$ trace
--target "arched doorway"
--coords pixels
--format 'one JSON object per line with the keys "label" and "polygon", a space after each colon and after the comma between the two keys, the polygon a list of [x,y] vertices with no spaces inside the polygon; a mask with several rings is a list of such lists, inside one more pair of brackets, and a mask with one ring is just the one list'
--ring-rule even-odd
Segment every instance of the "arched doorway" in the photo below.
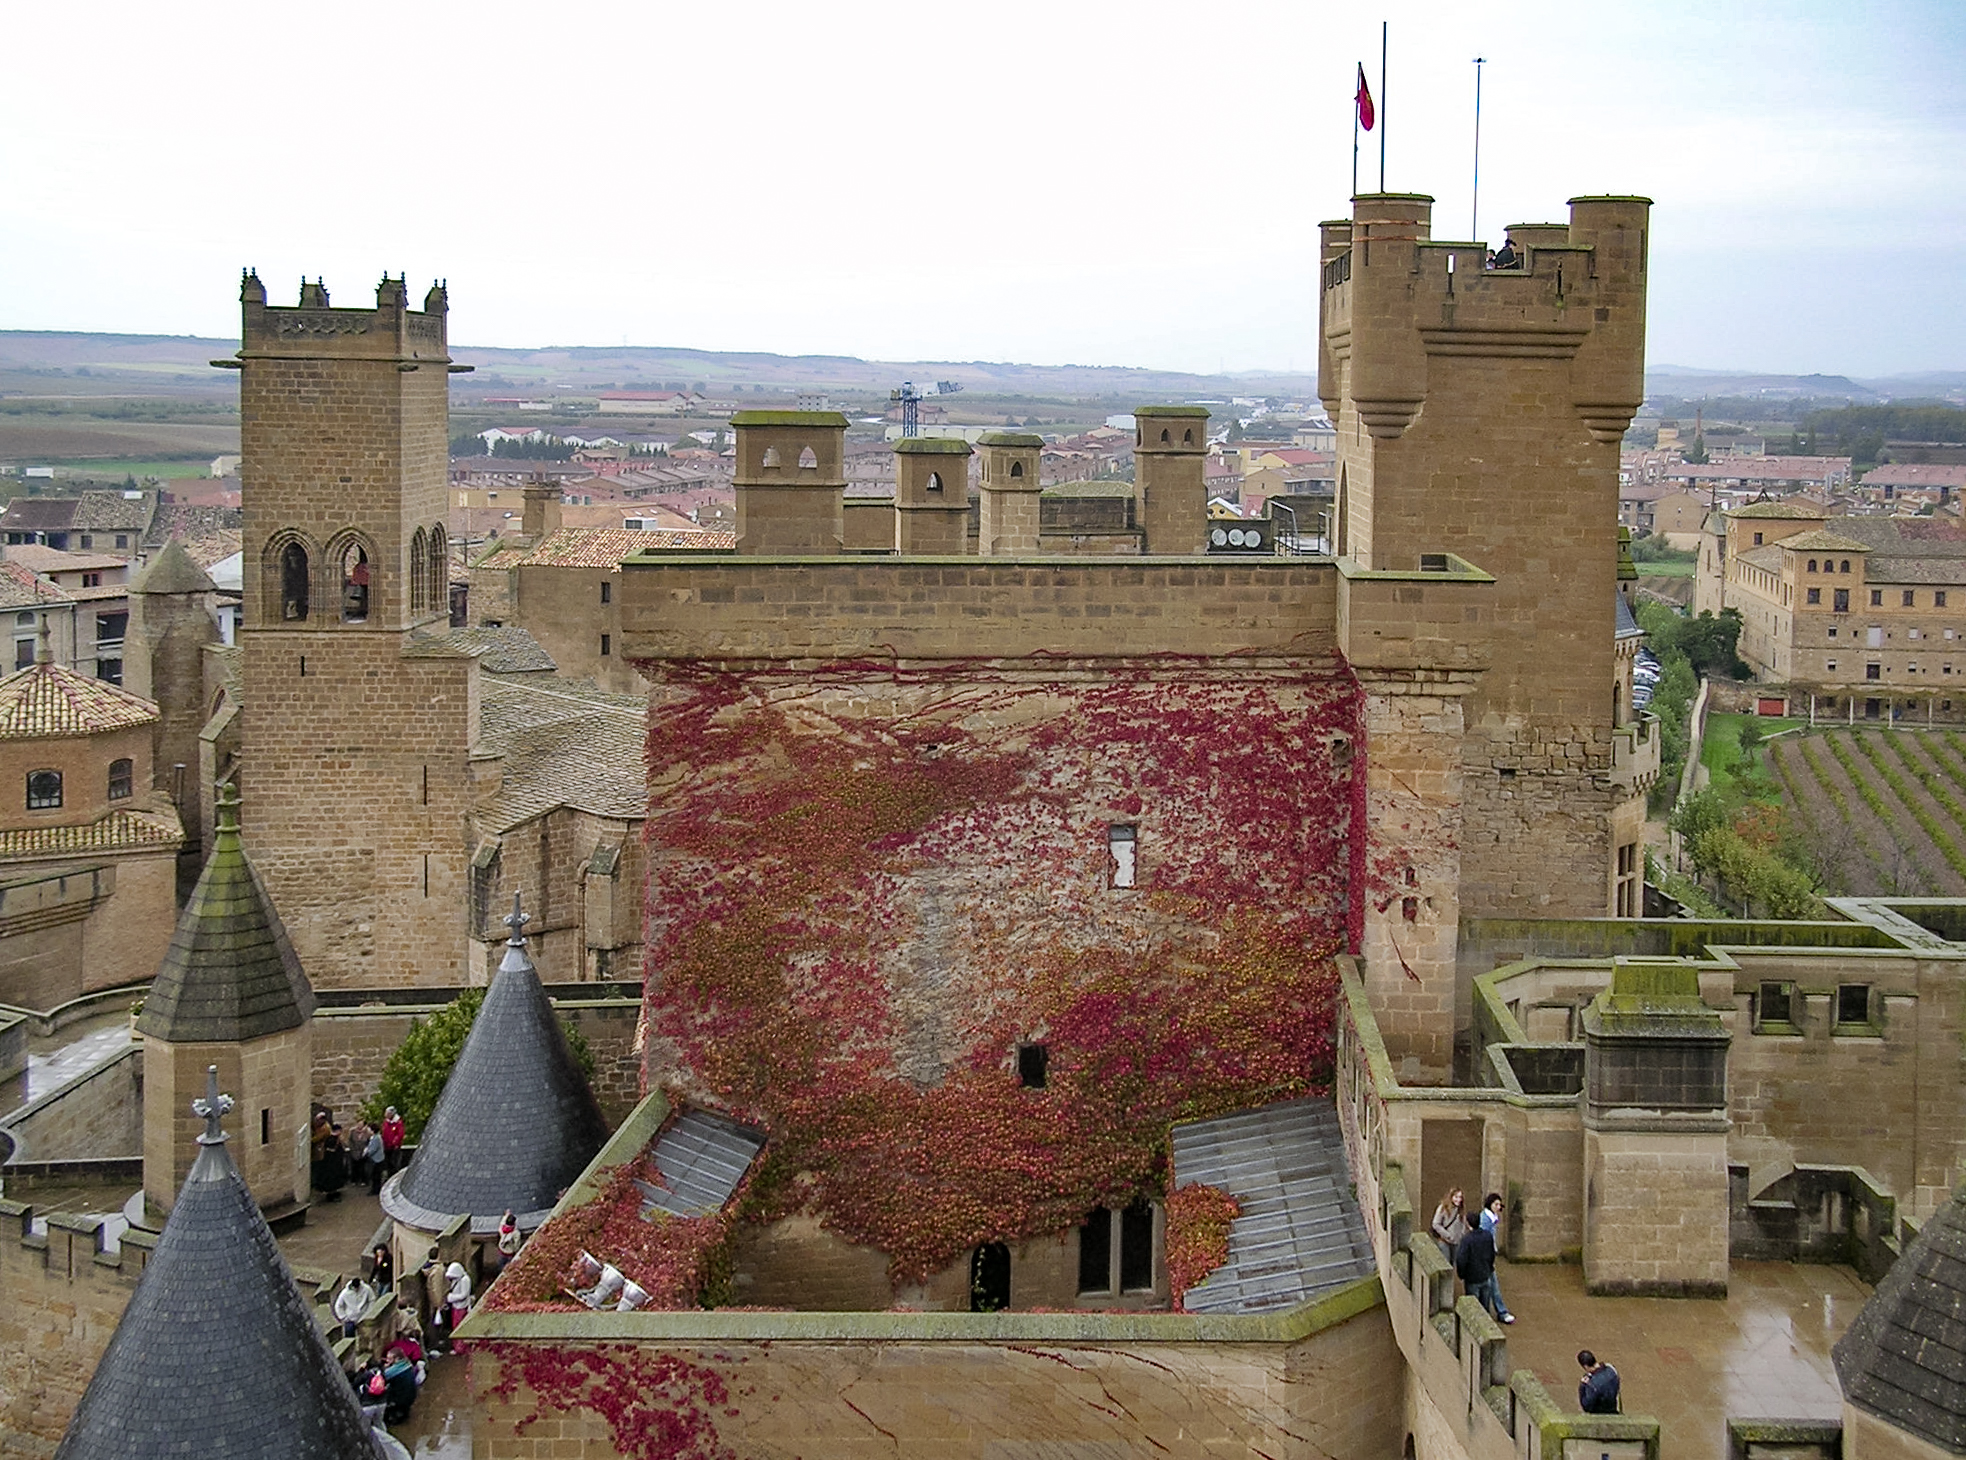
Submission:
{"label": "arched doorway", "polygon": [[1006,1310],[1010,1304],[1010,1257],[1007,1246],[1001,1243],[989,1243],[977,1247],[973,1253],[971,1267],[971,1312],[994,1312]]}

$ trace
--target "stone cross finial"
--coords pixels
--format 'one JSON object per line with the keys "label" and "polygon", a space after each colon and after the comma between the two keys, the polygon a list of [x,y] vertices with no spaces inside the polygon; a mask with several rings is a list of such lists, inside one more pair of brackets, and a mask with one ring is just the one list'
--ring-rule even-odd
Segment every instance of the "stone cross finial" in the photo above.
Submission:
{"label": "stone cross finial", "polygon": [[524,914],[521,908],[521,893],[515,890],[512,913],[501,921],[511,930],[510,943],[516,946],[522,946],[524,941],[524,929],[531,920],[530,915]]}
{"label": "stone cross finial", "polygon": [[241,797],[236,784],[224,783],[217,787],[214,794],[216,812],[215,819],[215,830],[222,832],[238,832],[240,827],[239,812]]}
{"label": "stone cross finial", "polygon": [[200,1145],[211,1145],[225,1142],[228,1138],[221,1128],[220,1119],[234,1108],[234,1099],[229,1095],[219,1093],[218,1072],[216,1065],[208,1066],[207,1093],[191,1102],[192,1111],[207,1122],[206,1130],[196,1138]]}

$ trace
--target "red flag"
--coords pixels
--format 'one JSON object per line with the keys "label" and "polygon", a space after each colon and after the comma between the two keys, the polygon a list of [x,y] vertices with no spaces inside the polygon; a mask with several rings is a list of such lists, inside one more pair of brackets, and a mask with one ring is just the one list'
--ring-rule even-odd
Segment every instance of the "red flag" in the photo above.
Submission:
{"label": "red flag", "polygon": [[1366,131],[1372,130],[1375,124],[1376,116],[1374,105],[1365,74],[1361,63],[1358,68],[1358,84],[1355,100],[1359,125]]}

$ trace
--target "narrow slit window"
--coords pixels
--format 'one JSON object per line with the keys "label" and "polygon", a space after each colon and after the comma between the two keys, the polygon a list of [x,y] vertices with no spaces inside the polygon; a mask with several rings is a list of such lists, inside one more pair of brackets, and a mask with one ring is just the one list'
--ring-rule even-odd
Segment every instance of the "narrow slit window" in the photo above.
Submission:
{"label": "narrow slit window", "polygon": [[260,1112],[260,1144],[264,1146],[271,1143],[271,1109],[263,1107]]}
{"label": "narrow slit window", "polygon": [[1137,827],[1130,824],[1115,824],[1108,827],[1108,847],[1110,862],[1110,885],[1115,888],[1130,888],[1137,885]]}
{"label": "narrow slit window", "polygon": [[611,653],[611,635],[605,633],[600,636],[600,643],[599,652],[601,657],[609,657]]}

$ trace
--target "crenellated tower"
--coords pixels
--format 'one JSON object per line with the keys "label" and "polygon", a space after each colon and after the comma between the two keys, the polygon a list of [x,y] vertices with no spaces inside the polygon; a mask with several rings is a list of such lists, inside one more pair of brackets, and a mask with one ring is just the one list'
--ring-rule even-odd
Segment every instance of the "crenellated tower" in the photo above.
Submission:
{"label": "crenellated tower", "polygon": [[372,308],[334,308],[322,283],[303,283],[298,307],[271,306],[259,277],[248,272],[242,286],[242,348],[226,366],[241,370],[244,619],[242,628],[243,774],[251,789],[245,837],[305,965],[322,986],[463,982],[468,762],[477,719],[476,662],[429,636],[447,625],[449,556],[445,527],[449,372],[445,288],[435,284],[416,311],[402,278],[383,277]]}
{"label": "crenellated tower", "polygon": [[1649,200],[1631,197],[1573,198],[1568,222],[1514,226],[1521,266],[1489,269],[1484,244],[1431,238],[1431,197],[1382,193],[1355,198],[1353,218],[1322,224],[1320,394],[1339,432],[1337,552],[1363,572],[1415,572],[1453,553],[1495,576],[1494,615],[1511,630],[1495,638],[1489,667],[1465,705],[1460,901],[1462,915],[1605,916],[1612,906],[1619,850],[1638,834],[1613,766],[1618,442],[1642,398]]}

